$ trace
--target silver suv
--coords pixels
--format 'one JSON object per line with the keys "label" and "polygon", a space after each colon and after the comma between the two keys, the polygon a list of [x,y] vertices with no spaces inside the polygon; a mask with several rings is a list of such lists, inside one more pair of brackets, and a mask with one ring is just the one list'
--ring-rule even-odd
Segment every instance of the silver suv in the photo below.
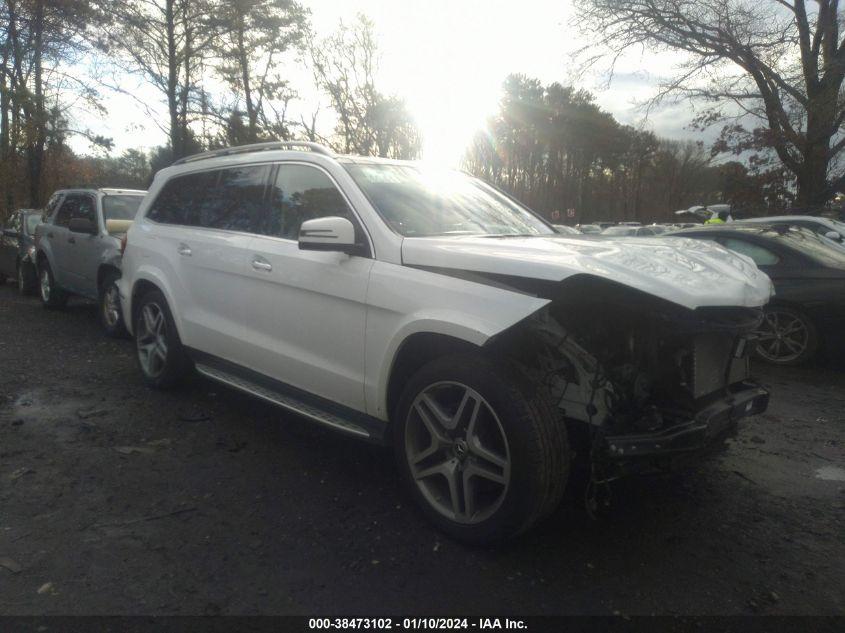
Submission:
{"label": "silver suv", "polygon": [[49,309],[63,307],[71,294],[100,301],[100,317],[107,334],[116,336],[125,332],[115,281],[120,278],[121,243],[146,192],[126,189],[69,189],[55,192],[48,203],[44,215],[44,221],[36,230],[36,259],[42,304]]}

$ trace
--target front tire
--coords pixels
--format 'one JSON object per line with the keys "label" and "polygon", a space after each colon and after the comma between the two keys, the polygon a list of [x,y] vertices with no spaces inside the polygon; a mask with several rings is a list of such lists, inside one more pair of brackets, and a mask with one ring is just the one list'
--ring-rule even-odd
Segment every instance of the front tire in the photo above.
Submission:
{"label": "front tire", "polygon": [[404,485],[428,519],[449,536],[462,541],[481,544],[504,540],[524,532],[539,519],[556,508],[563,494],[569,470],[569,452],[564,421],[553,412],[547,400],[514,366],[474,353],[438,358],[421,368],[405,386],[394,416],[394,451]]}
{"label": "front tire", "polygon": [[39,268],[39,282],[40,296],[43,306],[47,309],[57,309],[62,308],[66,305],[68,298],[67,293],[56,283],[48,261],[43,261]]}
{"label": "front tire", "polygon": [[171,311],[163,294],[156,289],[143,295],[139,301],[135,314],[134,326],[137,359],[144,379],[148,386],[157,389],[169,389],[177,386],[185,380],[190,368],[190,364],[180,340]]}
{"label": "front tire", "polygon": [[104,276],[99,289],[100,309],[99,311],[101,324],[106,334],[111,337],[116,338],[123,337],[126,333],[122,312],[119,290],[117,286],[117,282],[120,278],[120,274],[116,272],[108,272]]}

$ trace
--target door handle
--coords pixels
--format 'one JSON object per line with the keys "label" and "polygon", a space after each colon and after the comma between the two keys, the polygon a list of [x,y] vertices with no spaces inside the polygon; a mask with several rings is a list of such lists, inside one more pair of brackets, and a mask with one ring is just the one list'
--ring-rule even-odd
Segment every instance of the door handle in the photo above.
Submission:
{"label": "door handle", "polygon": [[181,255],[186,257],[192,255],[192,249],[187,245],[181,242],[177,248],[177,252]]}
{"label": "door handle", "polygon": [[260,258],[256,258],[252,260],[252,266],[254,270],[263,271],[267,272],[272,271],[272,265],[267,261]]}
{"label": "door handle", "polygon": [[72,236],[68,238],[68,242],[72,244],[75,244],[76,242],[75,238]]}

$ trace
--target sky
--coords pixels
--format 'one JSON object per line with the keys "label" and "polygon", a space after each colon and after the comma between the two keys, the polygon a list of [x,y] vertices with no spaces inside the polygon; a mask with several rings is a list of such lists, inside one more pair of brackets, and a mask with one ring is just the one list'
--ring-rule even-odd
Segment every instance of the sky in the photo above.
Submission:
{"label": "sky", "polygon": [[[350,21],[361,11],[374,22],[380,50],[378,85],[382,92],[403,97],[423,134],[425,159],[456,164],[473,135],[497,108],[502,82],[509,73],[522,73],[548,82],[572,83],[595,92],[598,103],[621,122],[653,130],[662,137],[679,138],[692,136],[686,126],[693,115],[690,104],[669,105],[651,112],[647,121],[637,104],[651,97],[660,76],[671,72],[672,59],[648,54],[627,55],[617,64],[615,77],[608,87],[605,75],[577,77],[578,65],[572,55],[584,42],[572,26],[572,0],[359,0],[299,0],[312,11],[312,22],[317,34],[328,34],[336,28],[340,19]],[[103,93],[108,116],[82,114],[82,124],[95,133],[114,138],[115,154],[132,147],[148,148],[165,143],[165,133],[153,120],[166,121],[166,110],[157,93],[137,78],[124,76],[117,78],[122,88],[133,96]],[[290,62],[289,77],[302,98],[291,106],[292,112],[310,113],[318,96],[312,85],[311,73],[299,63]],[[331,114],[322,114],[322,129],[332,128]],[[77,139],[74,148],[85,152],[85,144]]]}

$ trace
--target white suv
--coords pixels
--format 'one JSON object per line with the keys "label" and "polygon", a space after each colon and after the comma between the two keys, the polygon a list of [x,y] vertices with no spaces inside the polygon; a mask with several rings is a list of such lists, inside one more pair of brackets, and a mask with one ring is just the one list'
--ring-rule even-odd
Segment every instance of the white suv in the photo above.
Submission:
{"label": "white suv", "polygon": [[172,387],[193,368],[201,374],[353,436],[393,445],[402,480],[425,514],[452,537],[477,542],[513,537],[557,506],[574,462],[589,465],[591,497],[604,482],[630,471],[667,466],[676,455],[697,450],[734,427],[739,418],[765,410],[769,394],[747,380],[750,336],[772,291],[771,282],[750,260],[707,242],[674,238],[589,241],[562,235],[516,200],[469,176],[419,163],[336,156],[317,144],[290,142],[227,149],[189,157],[158,173],[128,234],[120,290],[125,320],[134,334],[142,376],[151,387]]}

